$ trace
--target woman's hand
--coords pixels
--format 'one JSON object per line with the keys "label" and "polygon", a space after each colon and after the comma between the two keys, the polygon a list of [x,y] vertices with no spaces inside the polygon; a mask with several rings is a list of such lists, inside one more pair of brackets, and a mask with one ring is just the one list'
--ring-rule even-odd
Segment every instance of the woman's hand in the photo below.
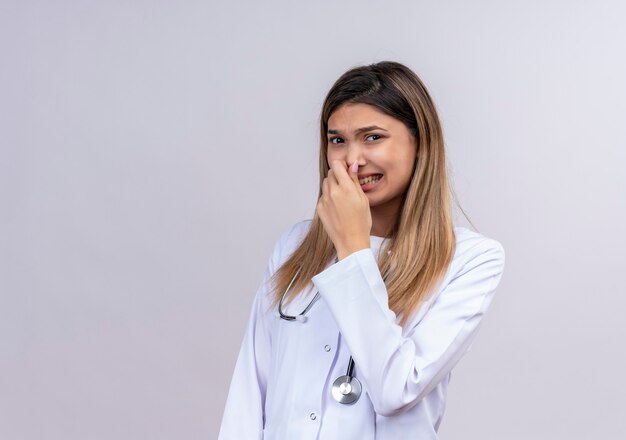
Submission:
{"label": "woman's hand", "polygon": [[330,164],[331,168],[322,183],[322,195],[317,204],[317,213],[320,218],[327,233],[334,244],[339,261],[357,250],[369,248],[371,243],[369,239],[372,223],[369,202],[358,181],[357,171],[358,167],[356,161],[350,169],[346,169],[343,161],[335,160]]}

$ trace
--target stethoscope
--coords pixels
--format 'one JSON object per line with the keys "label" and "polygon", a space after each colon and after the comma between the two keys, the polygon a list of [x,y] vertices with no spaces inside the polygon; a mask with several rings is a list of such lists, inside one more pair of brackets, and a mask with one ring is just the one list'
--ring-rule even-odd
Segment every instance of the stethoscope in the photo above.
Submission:
{"label": "stethoscope", "polygon": [[[360,381],[354,377],[354,373],[355,363],[352,356],[350,356],[346,374],[337,378],[333,383],[331,393],[334,399],[341,404],[351,404],[357,401],[360,397],[362,391],[362,387]],[[288,292],[300,271],[299,268],[281,298],[278,305],[278,316],[282,319],[288,321],[293,321],[306,322],[306,313],[318,299],[320,295],[318,291],[314,297],[306,307],[299,315],[293,316],[285,314],[282,308],[283,302]]]}

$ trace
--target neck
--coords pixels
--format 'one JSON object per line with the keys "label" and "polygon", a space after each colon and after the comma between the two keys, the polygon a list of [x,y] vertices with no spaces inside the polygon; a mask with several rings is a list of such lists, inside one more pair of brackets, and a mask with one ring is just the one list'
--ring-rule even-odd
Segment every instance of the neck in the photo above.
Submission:
{"label": "neck", "polygon": [[372,226],[370,234],[371,235],[382,237],[387,237],[395,225],[399,213],[400,203],[391,203],[384,205],[370,208],[372,219]]}

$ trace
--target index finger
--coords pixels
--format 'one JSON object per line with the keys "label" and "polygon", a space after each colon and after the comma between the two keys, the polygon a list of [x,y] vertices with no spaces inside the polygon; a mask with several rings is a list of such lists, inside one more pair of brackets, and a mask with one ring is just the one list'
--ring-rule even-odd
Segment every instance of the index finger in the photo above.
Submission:
{"label": "index finger", "polygon": [[353,184],[352,180],[348,174],[347,167],[343,161],[335,159],[337,160],[333,160],[330,166],[337,181],[341,185],[351,185]]}

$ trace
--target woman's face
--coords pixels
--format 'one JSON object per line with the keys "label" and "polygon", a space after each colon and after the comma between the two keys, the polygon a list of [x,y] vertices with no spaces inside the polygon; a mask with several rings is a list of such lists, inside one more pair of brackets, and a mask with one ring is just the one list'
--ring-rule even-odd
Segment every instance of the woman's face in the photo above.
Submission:
{"label": "woman's face", "polygon": [[337,108],[328,119],[327,146],[327,160],[329,164],[334,160],[342,160],[348,167],[356,160],[359,166],[358,175],[361,186],[369,201],[370,208],[389,206],[389,208],[397,208],[401,203],[411,178],[416,157],[416,141],[403,122],[382,112],[372,105],[347,103]]}

